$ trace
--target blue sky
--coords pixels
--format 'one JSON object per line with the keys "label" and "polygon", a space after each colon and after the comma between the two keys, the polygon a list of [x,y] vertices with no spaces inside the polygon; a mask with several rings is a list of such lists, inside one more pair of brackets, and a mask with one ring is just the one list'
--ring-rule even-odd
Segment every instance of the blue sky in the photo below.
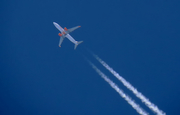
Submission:
{"label": "blue sky", "polygon": [[[180,1],[157,1],[153,0],[149,1],[135,1],[131,0],[125,1],[112,0],[110,1],[106,0],[102,1],[98,0],[85,1],[81,0],[71,0],[37,1],[38,0],[25,1],[21,0],[17,1],[8,0],[10,1],[1,1],[0,10],[1,17],[0,20],[1,25],[0,54],[0,115],[37,115],[41,114],[48,115],[68,115],[72,114],[77,115],[90,115],[94,114],[115,115],[130,115],[128,114],[138,115],[139,114],[93,70],[84,59],[83,54],[90,60],[112,80],[126,93],[150,114],[154,114],[136,97],[99,63],[92,56],[87,50],[91,50],[111,66],[117,72],[141,92],[162,110],[168,114],[179,115],[180,90],[180,70],[179,72],[180,64],[180,45],[179,47],[180,39],[180,25],[179,21]],[[81,24],[80,28],[70,34],[78,41],[83,40],[84,42],[77,47],[77,50],[74,50],[74,45],[67,39],[64,40],[61,48],[58,47],[59,38],[58,34],[58,30],[54,27],[53,22],[57,22],[63,27],[70,28]]]}

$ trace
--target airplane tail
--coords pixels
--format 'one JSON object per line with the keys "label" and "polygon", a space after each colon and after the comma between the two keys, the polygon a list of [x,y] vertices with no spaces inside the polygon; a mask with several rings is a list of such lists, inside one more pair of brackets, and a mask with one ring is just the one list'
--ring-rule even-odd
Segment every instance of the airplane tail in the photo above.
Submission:
{"label": "airplane tail", "polygon": [[74,49],[75,50],[77,46],[83,42],[84,41],[79,41],[75,44]]}

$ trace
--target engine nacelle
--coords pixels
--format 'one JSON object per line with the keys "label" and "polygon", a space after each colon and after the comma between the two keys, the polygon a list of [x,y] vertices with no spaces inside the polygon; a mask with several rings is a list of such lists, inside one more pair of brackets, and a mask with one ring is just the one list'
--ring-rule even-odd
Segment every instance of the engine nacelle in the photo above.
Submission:
{"label": "engine nacelle", "polygon": [[65,26],[64,29],[66,32],[68,30]]}
{"label": "engine nacelle", "polygon": [[57,34],[61,37],[63,35],[60,33]]}

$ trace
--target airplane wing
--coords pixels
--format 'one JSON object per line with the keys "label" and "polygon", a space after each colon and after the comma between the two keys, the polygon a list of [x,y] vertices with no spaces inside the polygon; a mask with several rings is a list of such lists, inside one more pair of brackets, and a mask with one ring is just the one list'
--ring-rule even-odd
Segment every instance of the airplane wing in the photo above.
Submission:
{"label": "airplane wing", "polygon": [[62,36],[61,38],[60,36],[59,47],[61,47],[61,45],[65,37],[66,36]]}
{"label": "airplane wing", "polygon": [[68,29],[67,30],[68,33],[70,33],[75,30],[81,27],[82,26],[78,26]]}
{"label": "airplane wing", "polygon": [[53,22],[53,23],[57,29],[61,32],[65,31],[64,30],[62,27],[55,22]]}

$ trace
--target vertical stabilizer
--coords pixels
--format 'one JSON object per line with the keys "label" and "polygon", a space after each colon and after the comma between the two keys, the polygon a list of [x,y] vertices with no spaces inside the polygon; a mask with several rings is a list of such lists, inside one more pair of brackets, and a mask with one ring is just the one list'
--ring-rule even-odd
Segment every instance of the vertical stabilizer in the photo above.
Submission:
{"label": "vertical stabilizer", "polygon": [[80,41],[76,43],[74,47],[74,51],[75,50],[77,46],[83,42],[84,41]]}

